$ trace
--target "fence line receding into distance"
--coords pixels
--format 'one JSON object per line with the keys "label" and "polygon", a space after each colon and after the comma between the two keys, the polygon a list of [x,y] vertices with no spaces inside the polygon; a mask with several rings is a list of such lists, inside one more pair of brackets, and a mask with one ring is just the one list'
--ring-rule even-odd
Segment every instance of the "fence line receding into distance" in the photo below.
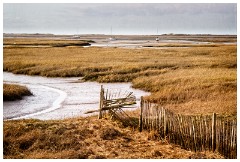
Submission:
{"label": "fence line receding into distance", "polygon": [[144,130],[143,129],[151,131],[156,131],[161,138],[165,138],[167,140],[171,143],[179,144],[185,149],[196,151],[200,151],[209,150],[216,151],[223,155],[224,157],[233,159],[237,158],[237,119],[233,119],[225,118],[221,116],[214,113],[211,115],[204,115],[195,116],[174,114],[174,113],[168,110],[163,108],[158,104],[154,104],[144,100],[141,97],[141,110],[139,122],[140,131]]}

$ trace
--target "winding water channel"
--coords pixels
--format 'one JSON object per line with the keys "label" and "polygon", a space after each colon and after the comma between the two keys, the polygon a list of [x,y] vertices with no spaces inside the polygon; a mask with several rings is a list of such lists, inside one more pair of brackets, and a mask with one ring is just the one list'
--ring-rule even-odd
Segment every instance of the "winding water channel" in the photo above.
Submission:
{"label": "winding water channel", "polygon": [[23,85],[29,88],[33,94],[33,96],[26,96],[23,100],[13,101],[3,101],[3,120],[14,119],[23,119],[31,118],[44,120],[55,119],[61,119],[78,116],[86,116],[85,112],[89,110],[94,110],[98,108],[99,102],[100,85],[103,85],[104,88],[109,90],[115,92],[123,94],[129,92],[133,92],[137,99],[136,109],[139,105],[141,95],[142,96],[149,95],[149,93],[139,90],[131,88],[131,83],[108,83],[86,82],[79,82],[79,78],[74,77],[70,78],[49,78],[38,76],[17,75],[7,72],[3,72],[3,83],[7,83]]}

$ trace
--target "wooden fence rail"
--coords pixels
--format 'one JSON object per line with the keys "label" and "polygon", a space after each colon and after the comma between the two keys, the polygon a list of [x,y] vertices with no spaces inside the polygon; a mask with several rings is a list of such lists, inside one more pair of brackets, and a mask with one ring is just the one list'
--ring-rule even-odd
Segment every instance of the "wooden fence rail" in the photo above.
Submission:
{"label": "wooden fence rail", "polygon": [[175,114],[172,112],[157,105],[146,101],[141,98],[141,110],[139,122],[140,131],[144,130],[154,131],[158,132],[161,138],[165,138],[167,140],[171,143],[179,144],[184,148],[190,150],[196,151],[200,151],[209,150],[216,151],[223,155],[224,157],[233,159],[237,158],[237,120],[233,119],[231,120],[215,114],[214,112],[212,116],[209,115],[201,116],[192,116]]}
{"label": "wooden fence rail", "polygon": [[130,125],[138,126],[138,124],[135,120],[131,120],[130,116],[128,116],[128,114],[123,111],[123,109],[128,108],[136,108],[136,98],[133,94],[133,92],[129,92],[121,93],[121,91],[116,92],[107,90],[104,89],[102,85],[101,84],[100,94],[99,109],[95,110],[92,110],[85,112],[85,114],[97,112],[99,113],[98,116],[99,119],[103,118],[105,116],[110,116],[111,119],[116,119],[122,121],[123,124]]}

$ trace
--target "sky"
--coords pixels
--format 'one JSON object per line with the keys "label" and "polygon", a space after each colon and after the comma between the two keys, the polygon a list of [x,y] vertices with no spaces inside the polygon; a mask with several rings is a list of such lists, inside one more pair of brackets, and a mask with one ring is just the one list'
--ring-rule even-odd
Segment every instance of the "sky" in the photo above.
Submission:
{"label": "sky", "polygon": [[3,33],[41,33],[64,34],[136,34],[140,35],[157,34],[167,34],[171,33],[180,34],[237,34],[237,3],[172,3],[170,4],[164,3],[92,3],[27,3],[3,3]]}

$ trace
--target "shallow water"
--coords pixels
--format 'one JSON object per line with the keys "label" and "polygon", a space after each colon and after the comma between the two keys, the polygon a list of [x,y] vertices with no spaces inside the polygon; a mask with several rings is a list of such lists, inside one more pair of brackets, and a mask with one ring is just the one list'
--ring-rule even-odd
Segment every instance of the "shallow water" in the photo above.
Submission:
{"label": "shallow water", "polygon": [[[103,47],[107,48],[110,47],[125,48],[136,49],[144,49],[148,48],[153,49],[162,49],[179,48],[190,48],[188,47],[158,47],[157,46],[162,44],[177,43],[197,44],[209,44],[209,42],[203,42],[187,40],[161,40],[157,41],[153,40],[111,40],[113,41],[107,40],[103,40],[105,41],[95,41],[98,43],[91,43],[91,46],[94,47]],[[146,47],[148,46],[154,46],[152,47]],[[89,47],[88,45],[87,47]],[[155,45],[156,47],[154,47]]]}
{"label": "shallow water", "polygon": [[131,83],[108,83],[86,82],[79,83],[79,78],[74,77],[70,78],[49,78],[37,76],[16,75],[11,73],[3,72],[3,82],[15,84],[24,85],[30,89],[34,96],[26,96],[23,100],[13,101],[3,101],[3,119],[14,119],[31,118],[44,120],[53,119],[62,119],[77,116],[87,116],[85,113],[86,111],[98,109],[99,101],[100,87],[102,84],[104,88],[109,90],[113,92],[120,92],[123,94],[129,92],[133,92],[137,99],[137,103],[135,107],[139,107],[140,97],[142,96],[149,95],[149,93],[139,90],[131,88]]}

